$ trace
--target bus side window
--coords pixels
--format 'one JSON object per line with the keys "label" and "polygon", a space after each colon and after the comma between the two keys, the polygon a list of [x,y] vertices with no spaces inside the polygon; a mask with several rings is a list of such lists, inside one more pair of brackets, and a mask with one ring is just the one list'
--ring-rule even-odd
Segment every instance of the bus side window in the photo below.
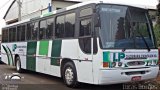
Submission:
{"label": "bus side window", "polygon": [[16,41],[16,28],[14,26],[13,28],[9,28],[9,42],[12,42]]}
{"label": "bus side window", "polygon": [[12,39],[13,37],[13,42],[17,40],[16,35],[16,28],[15,26],[12,30],[14,30],[12,32],[13,34]]}
{"label": "bus side window", "polygon": [[47,19],[47,26],[46,35],[46,39],[52,39],[53,33],[53,26],[54,18],[49,18],[51,19]]}
{"label": "bus side window", "polygon": [[21,39],[21,26],[18,26],[17,29],[17,41],[20,41]]}
{"label": "bus side window", "polygon": [[85,52],[86,53],[91,53],[91,19],[89,18],[90,19],[85,19],[80,21],[80,28],[79,32],[80,30],[79,34],[80,38],[79,37],[79,42],[81,50]]}
{"label": "bus side window", "polygon": [[29,24],[31,23],[27,24],[27,40],[31,40],[31,24]]}
{"label": "bus side window", "polygon": [[38,28],[38,22],[34,22],[36,23],[32,23],[31,30],[32,30],[31,37],[32,35],[31,39],[33,40],[37,40],[37,36]]}
{"label": "bus side window", "polygon": [[65,18],[65,37],[74,37],[75,27],[75,13],[69,13],[71,14],[67,14]]}
{"label": "bus side window", "polygon": [[8,42],[8,29],[3,29],[2,32],[2,42]]}
{"label": "bus side window", "polygon": [[87,8],[81,10],[80,13],[80,17],[91,15],[93,13],[93,9],[91,7],[87,7]]}
{"label": "bus side window", "polygon": [[63,38],[64,36],[64,28],[65,30],[64,24],[65,26],[64,21],[64,16],[58,16],[56,20],[56,27],[55,34],[56,38]]}
{"label": "bus side window", "polygon": [[40,25],[39,34],[39,40],[46,39],[46,34],[47,24],[46,20],[42,20],[44,21],[40,21]]}
{"label": "bus side window", "polygon": [[91,19],[87,19],[80,21],[80,36],[87,36],[91,35]]}
{"label": "bus side window", "polygon": [[21,41],[25,41],[25,39],[26,33],[25,35],[26,31],[26,25],[22,25],[21,30]]}

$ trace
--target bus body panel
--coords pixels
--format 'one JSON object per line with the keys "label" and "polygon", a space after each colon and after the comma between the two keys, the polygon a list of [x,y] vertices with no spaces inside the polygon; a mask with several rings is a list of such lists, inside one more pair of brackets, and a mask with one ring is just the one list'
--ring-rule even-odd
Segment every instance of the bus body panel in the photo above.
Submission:
{"label": "bus body panel", "polygon": [[[152,79],[157,77],[159,69],[158,62],[158,50],[156,49],[152,49],[149,51],[144,49],[140,50],[132,49],[126,49],[123,53],[122,50],[103,50],[99,48],[98,50],[99,50],[97,54],[95,55],[93,55],[93,66],[94,84],[113,84],[127,82],[131,82],[131,79],[135,76],[140,76],[142,81],[143,80]],[[103,67],[103,63],[105,58],[106,58],[103,53],[106,52],[110,52],[110,55],[108,55],[110,59],[109,59],[112,63],[114,59],[116,59],[118,60],[118,53],[122,53],[126,55],[120,59],[121,61],[114,61],[117,63],[116,67]],[[133,65],[127,66],[122,65],[121,67],[118,67],[118,62],[122,62],[124,64],[128,64],[129,62],[133,62]],[[141,61],[145,63],[142,65],[135,64],[134,62],[139,62],[137,61]],[[152,61],[152,63],[151,65],[147,65],[147,63],[148,61]],[[146,57],[146,59],[141,59],[142,57]],[[126,59],[130,56],[132,58],[128,59]],[[113,52],[114,53],[116,53],[114,58]],[[136,55],[142,55],[137,57]],[[97,40],[99,41],[98,38]],[[155,65],[154,63],[155,60]],[[99,44],[98,45],[99,47]]]}
{"label": "bus body panel", "polygon": [[22,42],[18,43],[5,43],[1,45],[2,49],[2,59],[3,57],[2,61],[7,64],[12,66],[15,65],[15,55],[17,54],[21,56],[20,58],[21,60],[21,65],[23,69],[26,69],[26,57],[27,47],[27,43],[25,42]]}
{"label": "bus body panel", "polygon": [[[102,85],[106,84],[114,84],[121,83],[132,82],[132,78],[135,77],[141,77],[141,78],[140,82],[142,80],[147,80],[154,79],[156,78],[158,74],[159,68],[158,66],[154,67],[146,68],[138,69],[140,68],[134,69],[128,69],[124,70],[126,69],[122,70],[124,69],[110,70],[100,69],[99,78],[99,83],[97,83]],[[146,74],[142,74],[138,73],[140,74],[130,75],[125,75],[124,71],[125,72],[139,72],[137,71],[141,72],[142,71],[146,71]],[[137,81],[139,81],[138,79]]]}
{"label": "bus body panel", "polygon": [[[148,66],[143,65],[137,66],[126,67],[108,68],[109,67],[105,68],[103,66],[103,56],[101,57],[99,56],[103,54],[102,53],[100,54],[98,54],[94,56],[93,63],[93,67],[94,65],[93,70],[94,80],[94,84],[113,84],[127,82],[131,82],[132,77],[137,76],[141,76],[141,80],[144,80],[156,78],[158,74],[159,68],[159,66],[158,65]],[[144,53],[145,52],[149,52],[145,50],[135,50],[131,51],[129,50],[130,52],[135,53],[139,51],[140,52]],[[127,62],[141,61],[144,61],[142,60],[131,60],[129,61]],[[151,52],[155,52],[159,53],[158,52],[157,50],[151,50]],[[114,50],[113,52],[118,52]],[[130,73],[130,75],[126,75],[129,73]],[[157,56],[157,60],[158,62],[158,58]],[[118,51],[121,52],[121,50]],[[128,63],[126,62],[124,62],[124,63]],[[152,60],[151,58],[150,60]],[[132,74],[133,72],[133,76]]]}
{"label": "bus body panel", "polygon": [[62,40],[62,45],[61,56],[62,58],[66,58],[70,59],[74,61],[77,73],[77,77],[79,82],[92,83],[93,83],[93,78],[92,74],[93,76],[92,69],[92,58],[91,56],[93,55],[89,54],[86,54],[83,52],[82,51],[80,48],[79,44],[78,39],[73,39],[71,40]]}
{"label": "bus body panel", "polygon": [[[59,77],[61,77],[60,72],[60,63],[62,60],[63,59],[59,59],[57,60],[53,58],[65,58],[73,60],[74,63],[77,71],[77,77],[79,82],[92,83],[93,83],[92,63],[92,59],[91,54],[84,54],[79,47],[78,43],[78,39],[74,39],[76,40],[61,40],[61,47],[60,56],[58,57],[53,57],[52,52],[53,54],[54,48],[53,43],[57,43],[57,40],[53,41],[54,40],[49,40],[33,42],[29,42],[11,43],[6,43],[1,45],[4,46],[8,46],[8,47],[12,52],[10,57],[12,57],[15,64],[15,54],[19,55],[21,61],[21,65],[23,69],[25,69],[38,72],[47,74]],[[2,48],[2,53],[5,53],[3,54],[2,54],[3,59],[2,59],[4,63],[9,64],[7,60],[8,60],[7,55],[5,55],[6,52]],[[45,43],[48,42],[48,51],[46,52],[39,52],[43,50],[45,49],[42,49],[47,47],[41,47],[40,43]],[[31,51],[29,50],[31,50],[30,46],[33,47],[34,47],[35,42],[36,44],[35,49]],[[12,51],[14,45],[16,45],[15,51]],[[29,53],[31,52],[36,52],[34,53]],[[9,65],[13,66],[12,64]],[[28,58],[28,60],[25,59]],[[28,56],[27,54],[28,51]],[[60,41],[59,39],[58,41]],[[28,45],[28,49],[27,47]],[[56,61],[53,61],[54,60]],[[11,64],[11,61],[10,62]]]}

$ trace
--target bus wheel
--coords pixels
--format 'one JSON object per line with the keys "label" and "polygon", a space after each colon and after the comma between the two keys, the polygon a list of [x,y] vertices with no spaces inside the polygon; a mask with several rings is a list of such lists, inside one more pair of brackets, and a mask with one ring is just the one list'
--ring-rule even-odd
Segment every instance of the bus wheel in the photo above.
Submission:
{"label": "bus wheel", "polygon": [[20,59],[19,57],[16,57],[16,71],[20,73],[21,72],[22,72]]}
{"label": "bus wheel", "polygon": [[74,67],[73,63],[69,62],[65,64],[63,70],[63,79],[65,84],[69,87],[74,87],[72,88],[78,87],[77,76],[77,74],[75,66]]}

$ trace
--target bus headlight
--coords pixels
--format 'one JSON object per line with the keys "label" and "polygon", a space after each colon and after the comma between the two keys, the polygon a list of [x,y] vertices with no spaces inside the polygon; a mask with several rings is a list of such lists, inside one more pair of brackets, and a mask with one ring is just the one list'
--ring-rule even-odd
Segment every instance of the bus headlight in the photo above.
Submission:
{"label": "bus headlight", "polygon": [[112,67],[116,67],[116,62],[112,62]]}

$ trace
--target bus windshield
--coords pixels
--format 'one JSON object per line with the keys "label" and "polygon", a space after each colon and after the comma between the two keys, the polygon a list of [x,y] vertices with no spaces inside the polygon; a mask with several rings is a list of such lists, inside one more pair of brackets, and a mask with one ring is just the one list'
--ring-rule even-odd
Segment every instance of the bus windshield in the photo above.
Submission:
{"label": "bus windshield", "polygon": [[98,5],[97,8],[97,12],[100,18],[99,21],[100,27],[101,29],[99,30],[100,44],[102,49],[108,48],[127,49],[135,49],[133,48],[140,49],[155,48],[154,37],[153,38],[152,28],[148,18],[148,13],[143,9],[131,7],[126,6],[110,5]]}

